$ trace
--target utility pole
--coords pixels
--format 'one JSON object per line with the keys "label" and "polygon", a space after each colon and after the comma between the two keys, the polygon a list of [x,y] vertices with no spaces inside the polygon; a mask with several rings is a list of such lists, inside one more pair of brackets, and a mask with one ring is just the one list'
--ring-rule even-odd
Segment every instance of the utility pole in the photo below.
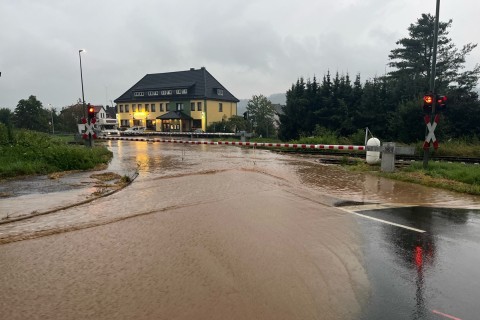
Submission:
{"label": "utility pole", "polygon": [[[437,48],[438,38],[439,20],[440,0],[436,0],[436,11],[434,31],[434,36],[433,49],[432,60],[430,80],[430,91],[434,97],[436,96],[435,89],[436,65]],[[428,168],[428,164],[429,158],[430,148],[424,149],[423,168],[426,169]],[[433,99],[431,117],[431,125],[435,117],[436,99]]]}

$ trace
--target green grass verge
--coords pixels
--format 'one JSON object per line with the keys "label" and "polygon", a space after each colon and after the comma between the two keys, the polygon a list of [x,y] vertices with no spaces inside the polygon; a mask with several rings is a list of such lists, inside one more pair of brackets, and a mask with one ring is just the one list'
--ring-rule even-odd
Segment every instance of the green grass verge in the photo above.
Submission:
{"label": "green grass verge", "polygon": [[423,169],[423,163],[415,163],[407,167],[400,169],[393,173],[379,173],[380,175],[398,180],[420,184],[427,186],[440,188],[454,191],[476,195],[480,195],[480,166],[467,164],[436,162],[430,162],[427,169]]}
{"label": "green grass verge", "polygon": [[54,172],[74,170],[85,170],[92,169],[101,164],[107,164],[111,159],[113,155],[106,147],[99,146],[92,148],[88,148],[84,146],[72,145],[68,145],[68,140],[41,133],[24,130],[19,130],[14,133],[13,140],[0,145],[0,178],[5,178],[25,175],[42,174],[48,174]]}

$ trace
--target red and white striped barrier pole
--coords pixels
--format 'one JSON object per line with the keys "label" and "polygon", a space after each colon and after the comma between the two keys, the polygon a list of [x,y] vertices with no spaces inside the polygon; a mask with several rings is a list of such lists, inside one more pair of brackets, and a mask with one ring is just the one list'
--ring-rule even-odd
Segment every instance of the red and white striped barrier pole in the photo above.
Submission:
{"label": "red and white striped barrier pole", "polygon": [[219,142],[209,141],[191,141],[167,139],[162,139],[138,138],[116,137],[103,137],[100,139],[111,140],[134,141],[138,141],[166,143],[191,144],[198,145],[223,145],[240,146],[255,147],[278,148],[312,149],[335,150],[343,150],[364,151],[366,146],[344,145],[335,145],[313,144],[299,144],[277,143],[268,143],[246,142],[218,141]]}

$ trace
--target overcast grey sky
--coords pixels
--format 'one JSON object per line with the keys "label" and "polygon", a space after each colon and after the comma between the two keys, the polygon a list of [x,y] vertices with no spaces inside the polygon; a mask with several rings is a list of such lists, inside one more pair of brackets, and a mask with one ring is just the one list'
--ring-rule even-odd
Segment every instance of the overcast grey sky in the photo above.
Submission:
{"label": "overcast grey sky", "polygon": [[[84,48],[87,52],[82,54],[85,100],[94,104],[108,104],[126,91],[146,74],[185,70],[205,66],[209,72],[239,99],[251,98],[254,94],[268,95],[287,91],[298,78],[322,77],[327,71],[362,75],[362,80],[385,73],[389,51],[396,47],[395,41],[407,35],[407,27],[418,19],[422,13],[435,13],[436,0],[189,0],[134,0],[0,0],[0,73],[0,107],[15,108],[19,100],[34,94],[46,106],[50,103],[58,110],[77,101],[81,96],[80,70],[78,50]],[[453,20],[450,36],[458,48],[469,42],[480,43],[480,0],[441,0],[440,21]],[[480,47],[467,58],[467,68],[480,62]]]}

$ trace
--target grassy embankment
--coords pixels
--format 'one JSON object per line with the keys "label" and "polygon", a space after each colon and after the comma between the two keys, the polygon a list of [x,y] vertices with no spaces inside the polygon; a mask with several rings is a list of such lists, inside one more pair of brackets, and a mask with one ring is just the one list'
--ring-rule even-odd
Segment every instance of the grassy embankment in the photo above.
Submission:
{"label": "grassy embankment", "polygon": [[112,153],[107,148],[100,146],[92,148],[87,148],[84,146],[68,144],[68,141],[73,141],[73,134],[68,140],[60,137],[53,137],[47,134],[25,130],[14,130],[9,132],[6,127],[0,124],[0,178],[6,178],[18,176],[40,174],[47,174],[55,172],[78,170],[86,170],[93,169],[100,165],[104,165],[108,163],[112,157]]}
{"label": "grassy embankment", "polygon": [[[381,173],[379,165],[369,166],[363,161],[358,163],[350,169],[358,171],[368,171],[388,178],[415,183],[431,187],[435,187],[475,195],[480,195],[480,165],[475,164],[452,163],[435,161],[434,156],[444,156],[480,158],[480,144],[476,143],[469,143],[465,141],[452,141],[441,144],[439,149],[435,152],[426,169],[423,168],[423,161],[414,162],[408,166],[398,169],[393,173]],[[423,155],[422,143],[415,145],[417,155]]]}

